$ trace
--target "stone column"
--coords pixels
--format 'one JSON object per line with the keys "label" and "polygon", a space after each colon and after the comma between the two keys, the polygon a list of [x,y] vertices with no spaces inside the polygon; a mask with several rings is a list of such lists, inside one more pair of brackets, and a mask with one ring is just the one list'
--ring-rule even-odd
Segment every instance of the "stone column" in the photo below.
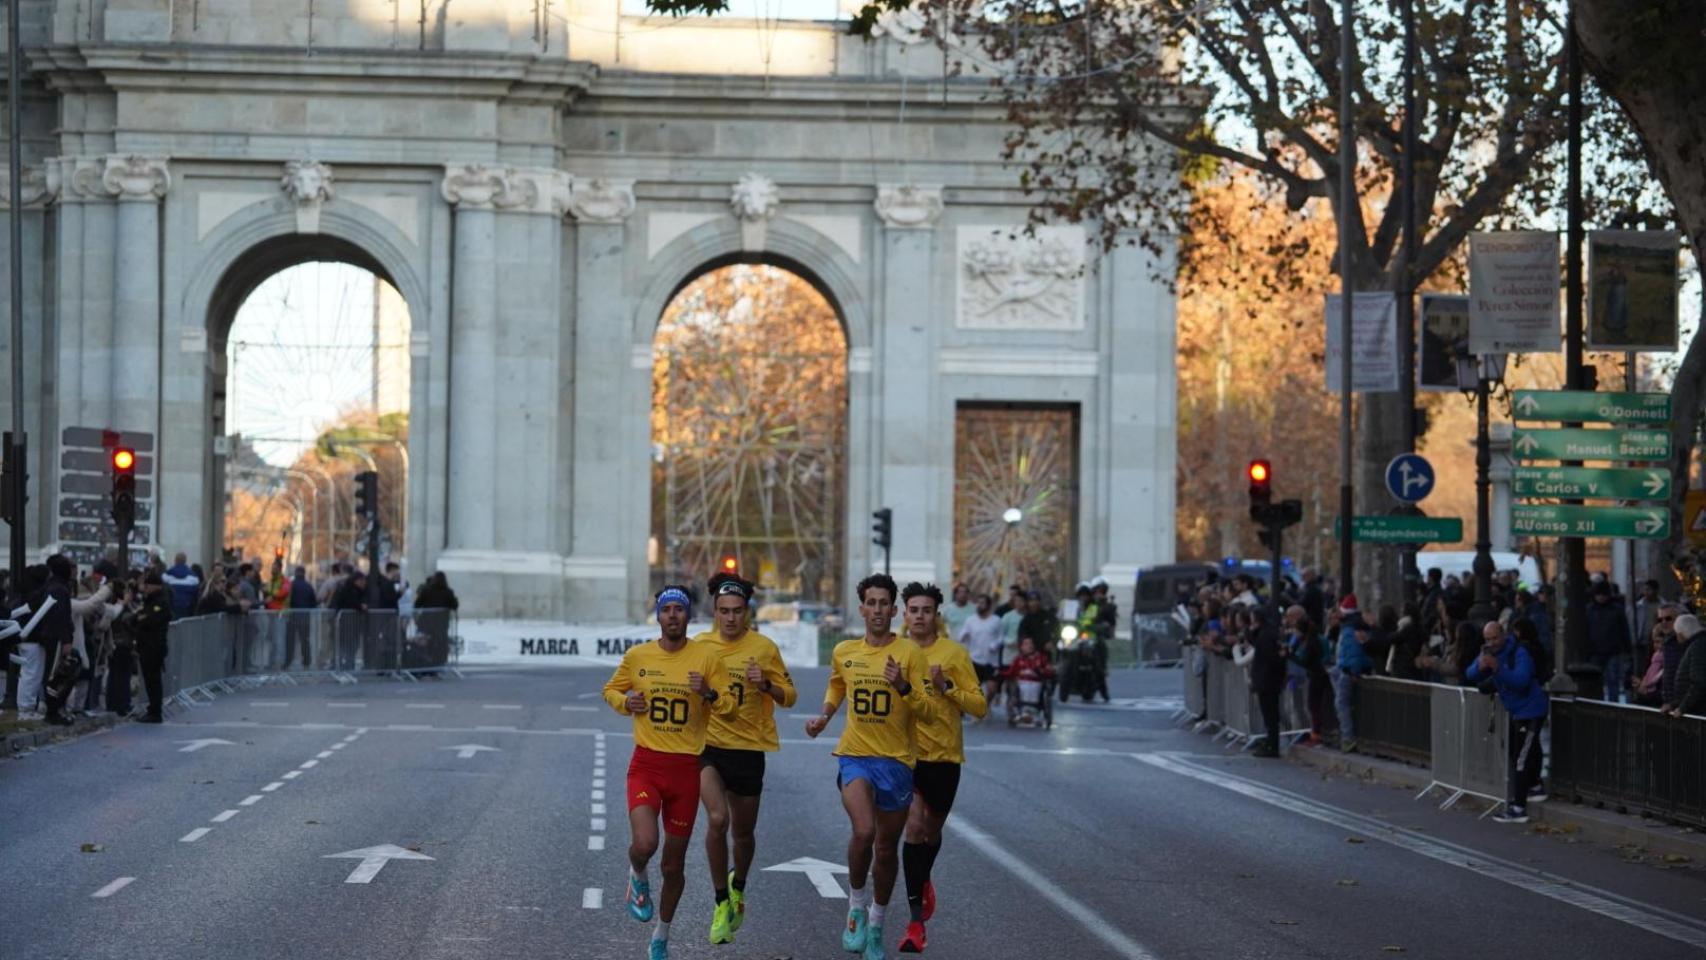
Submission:
{"label": "stone column", "polygon": [[631,583],[630,558],[637,556],[644,562],[643,544],[626,543],[624,522],[631,511],[649,508],[642,495],[650,485],[634,471],[650,470],[650,463],[630,464],[623,455],[632,431],[650,431],[648,422],[629,422],[627,399],[638,371],[632,370],[632,322],[624,289],[625,223],[636,207],[632,181],[600,179],[575,180],[567,206],[576,223],[573,384],[571,404],[574,416],[570,555],[565,562],[565,600],[570,620],[621,620],[629,616],[629,601],[644,588]]}
{"label": "stone column", "polygon": [[1493,422],[1489,428],[1491,461],[1489,472],[1491,484],[1491,549],[1496,552],[1507,552],[1513,549],[1510,518],[1513,501],[1512,425],[1508,422]]}
{"label": "stone column", "polygon": [[160,371],[160,202],[170,187],[171,180],[166,158],[126,155],[107,156],[100,182],[108,195],[118,199],[113,282],[114,299],[112,349],[111,425],[122,430],[158,434]]}
{"label": "stone column", "polygon": [[[952,521],[934,508],[944,474],[952,481],[944,444],[952,444],[952,427],[939,423],[934,363],[936,330],[943,319],[933,308],[934,227],[943,209],[942,187],[911,184],[879,184],[874,206],[883,226],[876,341],[876,411],[880,472],[873,510],[886,505],[894,511],[890,570],[899,583],[914,579],[939,582],[952,570]],[[853,529],[856,536],[870,527],[869,515]],[[881,570],[881,552],[873,548],[872,567]],[[937,567],[946,550],[946,566]]]}
{"label": "stone column", "polygon": [[[56,341],[49,331],[44,303],[44,218],[47,205],[53,201],[55,185],[41,166],[24,166],[21,196],[23,330],[23,396],[22,421],[28,444],[29,506],[25,524],[27,543],[32,548],[55,539],[53,498],[43,494],[57,465],[57,446],[52,442],[54,411],[48,408],[53,381],[47,349]],[[0,220],[0,297],[7,297],[10,285],[10,235]],[[10,216],[10,179],[7,171],[0,168],[0,217]],[[11,391],[6,388],[0,398],[0,429],[12,430]],[[10,337],[0,337],[0,369],[10,372]],[[9,308],[0,315],[9,317]]]}
{"label": "stone column", "polygon": [[469,165],[448,167],[442,185],[442,195],[455,209],[452,257],[448,486],[447,555],[472,551],[491,551],[495,545],[495,483],[501,468],[496,459],[497,416],[495,207],[510,185],[502,168]]}

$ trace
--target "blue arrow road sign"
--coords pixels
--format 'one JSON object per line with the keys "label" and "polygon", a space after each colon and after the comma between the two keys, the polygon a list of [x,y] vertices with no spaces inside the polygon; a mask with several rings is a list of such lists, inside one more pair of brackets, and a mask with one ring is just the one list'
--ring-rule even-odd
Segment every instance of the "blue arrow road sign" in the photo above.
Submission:
{"label": "blue arrow road sign", "polygon": [[1393,497],[1403,503],[1416,503],[1426,498],[1433,489],[1435,476],[1432,465],[1424,458],[1412,452],[1396,456],[1389,464],[1385,473],[1386,487]]}

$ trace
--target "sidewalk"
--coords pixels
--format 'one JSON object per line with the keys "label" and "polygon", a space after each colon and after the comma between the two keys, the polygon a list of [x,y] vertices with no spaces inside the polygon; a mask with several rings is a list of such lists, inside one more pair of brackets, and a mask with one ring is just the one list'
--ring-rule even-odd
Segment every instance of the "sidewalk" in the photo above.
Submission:
{"label": "sidewalk", "polygon": [[71,726],[53,726],[39,720],[17,720],[14,714],[8,714],[0,720],[0,758],[12,757],[24,752],[55,743],[66,741],[115,726],[122,719],[115,715],[77,718]]}
{"label": "sidewalk", "polygon": [[[1529,804],[1530,829],[1539,832],[1568,832],[1615,846],[1636,847],[1652,855],[1665,858],[1681,857],[1694,864],[1706,864],[1706,832],[1574,803],[1554,797],[1544,802]],[[1419,793],[1432,781],[1427,769],[1359,754],[1345,754],[1327,747],[1287,749],[1285,756],[1289,761],[1331,774],[1394,785]]]}

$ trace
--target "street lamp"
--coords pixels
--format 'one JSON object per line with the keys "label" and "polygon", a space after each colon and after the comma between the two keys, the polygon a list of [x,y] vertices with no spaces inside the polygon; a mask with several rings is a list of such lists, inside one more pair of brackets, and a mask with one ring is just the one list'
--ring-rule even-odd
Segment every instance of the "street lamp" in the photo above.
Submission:
{"label": "street lamp", "polygon": [[1472,567],[1474,578],[1474,603],[1469,613],[1471,622],[1482,624],[1497,617],[1492,598],[1492,578],[1496,567],[1491,555],[1491,485],[1490,474],[1491,460],[1489,411],[1491,389],[1504,381],[1507,354],[1488,354],[1483,356],[1458,356],[1457,361],[1458,387],[1466,392],[1474,392],[1477,408],[1476,461],[1476,504],[1477,526],[1474,561]]}

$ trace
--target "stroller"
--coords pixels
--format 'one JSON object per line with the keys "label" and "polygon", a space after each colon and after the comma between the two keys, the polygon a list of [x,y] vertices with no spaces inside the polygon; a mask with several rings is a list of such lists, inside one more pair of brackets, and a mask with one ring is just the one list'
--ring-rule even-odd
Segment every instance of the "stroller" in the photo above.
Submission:
{"label": "stroller", "polygon": [[1008,666],[1002,676],[1008,692],[1008,723],[1010,727],[1052,728],[1052,706],[1055,683],[1054,669],[1046,654],[1038,654],[1027,637],[1021,644],[1021,656]]}

